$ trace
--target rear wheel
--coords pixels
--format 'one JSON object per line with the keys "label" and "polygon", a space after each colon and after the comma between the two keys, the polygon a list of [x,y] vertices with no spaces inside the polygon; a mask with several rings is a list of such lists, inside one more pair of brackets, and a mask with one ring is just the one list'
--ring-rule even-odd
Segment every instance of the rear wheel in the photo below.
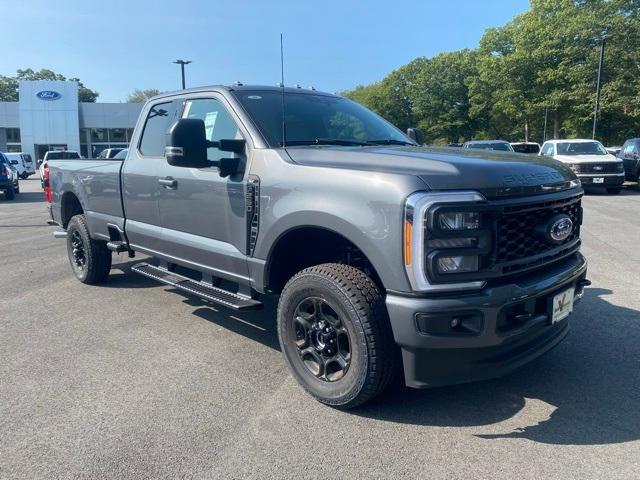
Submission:
{"label": "rear wheel", "polygon": [[621,192],[621,188],[617,187],[615,188],[608,188],[606,189],[607,193],[615,195],[620,193]]}
{"label": "rear wheel", "polygon": [[75,275],[82,283],[91,284],[97,284],[103,282],[107,277],[110,271],[111,267],[112,256],[111,251],[107,249],[106,242],[94,240],[90,236],[84,215],[75,215],[69,222],[67,229],[67,247],[69,260],[73,271]]}
{"label": "rear wheel", "polygon": [[339,408],[353,408],[381,393],[390,383],[394,374],[396,355],[394,342],[383,298],[374,282],[363,272],[351,266],[336,264],[323,264],[305,269],[294,276],[286,285],[280,298],[278,309],[278,332],[281,349],[291,371],[298,382],[312,395],[321,402]]}

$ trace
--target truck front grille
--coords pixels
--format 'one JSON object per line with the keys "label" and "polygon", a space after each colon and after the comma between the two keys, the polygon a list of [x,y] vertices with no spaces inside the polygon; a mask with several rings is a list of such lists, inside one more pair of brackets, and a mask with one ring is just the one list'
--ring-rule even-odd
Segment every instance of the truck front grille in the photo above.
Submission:
{"label": "truck front grille", "polygon": [[[571,197],[556,201],[504,207],[502,213],[496,220],[496,233],[495,266],[504,273],[511,273],[549,262],[564,256],[572,250],[579,248],[580,226],[582,220],[581,195],[576,195]],[[574,228],[570,236],[559,244],[551,244],[537,231],[548,222],[550,218],[558,214],[566,214],[571,218]]]}
{"label": "truck front grille", "polygon": [[575,172],[583,174],[593,174],[604,173],[602,174],[620,173],[618,169],[618,163],[612,162],[608,162],[604,163],[591,163],[575,164]]}

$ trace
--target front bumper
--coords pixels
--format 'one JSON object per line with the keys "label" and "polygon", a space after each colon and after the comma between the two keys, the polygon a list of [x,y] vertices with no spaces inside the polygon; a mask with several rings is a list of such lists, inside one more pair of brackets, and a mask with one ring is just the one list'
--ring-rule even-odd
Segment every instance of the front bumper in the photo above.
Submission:
{"label": "front bumper", "polygon": [[[625,179],[625,173],[624,172],[617,174],[577,174],[577,175],[581,182],[583,187],[611,187],[620,186],[624,183]],[[599,183],[595,182],[598,181],[593,179],[603,179],[603,181]]]}
{"label": "front bumper", "polygon": [[[547,302],[553,295],[571,287],[576,288],[575,304],[581,298],[588,265],[581,254],[577,253],[547,268],[543,272],[527,275],[515,280],[489,285],[478,292],[442,294],[430,297],[405,296],[388,292],[386,302],[396,343],[401,347],[406,385],[411,387],[422,388],[474,381],[502,376],[530,361],[557,345],[569,332],[569,321],[565,319],[551,325],[549,320]],[[422,319],[429,317],[446,324],[438,333],[426,333]],[[445,331],[453,318],[469,319],[470,329]]]}

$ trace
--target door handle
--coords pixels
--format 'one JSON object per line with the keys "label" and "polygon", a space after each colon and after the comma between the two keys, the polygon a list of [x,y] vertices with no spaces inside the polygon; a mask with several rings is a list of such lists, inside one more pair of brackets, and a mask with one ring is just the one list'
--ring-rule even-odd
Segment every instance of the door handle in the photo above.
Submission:
{"label": "door handle", "polygon": [[158,179],[158,183],[164,187],[168,189],[176,189],[177,187],[178,182],[172,177],[168,176],[168,177]]}

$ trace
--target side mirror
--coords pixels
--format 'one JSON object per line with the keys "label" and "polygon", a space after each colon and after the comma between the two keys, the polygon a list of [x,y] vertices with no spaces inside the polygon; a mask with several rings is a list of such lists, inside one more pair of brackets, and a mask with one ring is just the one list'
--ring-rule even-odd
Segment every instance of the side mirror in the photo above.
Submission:
{"label": "side mirror", "polygon": [[167,134],[167,145],[165,149],[165,155],[168,163],[174,166],[192,168],[204,168],[214,166],[219,167],[221,177],[225,177],[237,172],[240,158],[224,158],[218,161],[211,161],[207,159],[207,148],[215,147],[222,151],[226,151],[240,154],[244,154],[246,142],[242,139],[222,139],[218,141],[207,141],[204,120],[192,118],[185,118],[177,121],[169,130]]}
{"label": "side mirror", "polygon": [[415,128],[408,128],[407,131],[407,136],[419,145],[423,144],[421,131]]}
{"label": "side mirror", "polygon": [[207,141],[204,121],[200,119],[185,118],[179,120],[173,124],[167,133],[167,138],[165,151],[165,155],[168,163],[172,166],[194,168],[204,168],[210,166],[210,162],[207,159]]}

